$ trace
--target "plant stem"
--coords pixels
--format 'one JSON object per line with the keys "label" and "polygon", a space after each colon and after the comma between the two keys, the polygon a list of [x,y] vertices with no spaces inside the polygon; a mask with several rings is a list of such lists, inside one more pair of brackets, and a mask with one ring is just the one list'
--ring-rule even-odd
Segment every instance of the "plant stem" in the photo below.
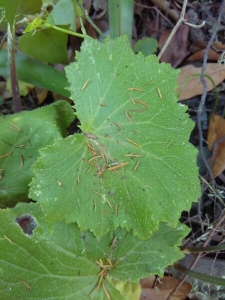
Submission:
{"label": "plant stem", "polygon": [[109,0],[108,3],[109,16],[110,32],[111,37],[114,38],[118,37],[122,35],[128,35],[129,40],[131,41],[132,35],[132,29],[133,13],[134,1],[132,0]]}
{"label": "plant stem", "polygon": [[86,35],[82,34],[72,31],[68,30],[54,25],[52,25],[49,23],[47,24],[51,26],[47,26],[50,27],[54,28],[54,29],[62,32],[68,34],[83,38],[85,38],[85,36]]}
{"label": "plant stem", "polygon": [[[78,4],[80,8],[82,11],[84,17],[91,25],[98,33],[98,34],[104,38],[105,38],[105,37],[101,30],[97,27],[89,16],[87,12],[85,10],[83,6],[80,2],[79,0],[78,3]],[[84,27],[82,29],[82,27],[81,25],[82,30]]]}
{"label": "plant stem", "polygon": [[12,91],[15,112],[21,112],[22,110],[21,101],[19,91],[19,87],[17,78],[16,73],[15,54],[15,27],[14,23],[12,27],[12,31],[11,33],[10,25],[8,22],[8,27],[7,31],[8,35],[7,42],[8,40],[8,58],[10,74]]}

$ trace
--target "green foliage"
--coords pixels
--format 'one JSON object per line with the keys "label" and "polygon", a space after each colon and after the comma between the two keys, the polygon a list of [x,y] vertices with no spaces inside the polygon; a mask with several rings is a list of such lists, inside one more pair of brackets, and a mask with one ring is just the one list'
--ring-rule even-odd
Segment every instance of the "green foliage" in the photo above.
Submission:
{"label": "green foliage", "polygon": [[145,38],[143,39],[138,41],[134,46],[134,50],[136,53],[141,52],[144,56],[148,56],[154,54],[156,52],[158,45],[158,43],[156,39],[152,38]]}
{"label": "green foliage", "polygon": [[[18,1],[4,0],[0,0],[0,7],[2,7],[6,19],[12,27],[16,14],[16,21],[26,25],[27,21],[31,32],[27,31],[19,40],[18,44],[21,51],[32,57],[40,60],[39,62],[29,58],[20,54],[16,54],[17,72],[18,78],[23,81],[31,83],[38,86],[60,94],[66,97],[69,97],[69,93],[64,89],[68,84],[64,75],[51,67],[44,64],[41,61],[52,63],[67,63],[67,50],[66,48],[68,33],[74,33],[64,29],[69,27],[75,31],[75,19],[76,9],[74,1],[69,0],[65,6],[65,0],[54,1],[50,1],[42,5],[42,0],[22,0]],[[8,76],[9,70],[8,58],[4,49],[0,53],[0,69],[1,75]],[[41,13],[41,8],[45,8],[45,5],[53,5],[51,13],[49,15],[46,11],[43,17],[30,16],[26,19],[26,14]],[[68,24],[68,26],[58,27],[56,25]],[[63,9],[60,16],[59,12],[59,8]]]}
{"label": "green foliage", "polygon": [[51,28],[47,28],[42,30],[37,30],[34,35],[33,32],[29,32],[22,36],[19,41],[18,46],[21,51],[29,56],[39,60],[43,60],[49,63],[62,63],[66,64],[68,62],[67,55],[67,47],[66,49],[67,41],[67,35],[61,32],[57,32],[57,35],[55,29]]}
{"label": "green foliage", "polygon": [[[70,94],[65,88],[69,85],[65,75],[52,67],[41,62],[28,57],[20,53],[16,53],[15,57],[16,63],[16,67],[18,79],[25,82],[28,82],[34,85],[48,90],[59,94],[65,97],[69,98]],[[0,74],[3,76],[8,77],[9,75],[8,60],[7,51],[3,49],[0,52]]]}
{"label": "green foliage", "polygon": [[5,13],[5,17],[9,23],[11,28],[11,30],[14,22],[14,21],[17,10],[18,9],[20,0],[0,0],[0,7],[4,9]]}
{"label": "green foliage", "polygon": [[0,184],[0,207],[2,208],[12,206],[21,201],[26,201],[28,197],[28,185],[31,180],[33,174],[30,170],[30,167],[37,158],[38,156],[38,150],[48,144],[52,144],[55,138],[61,138],[66,136],[66,129],[74,117],[71,107],[66,101],[59,101],[52,105],[30,112],[24,112],[5,117],[1,116],[0,121],[1,132],[0,135],[0,175],[1,179]]}
{"label": "green foliage", "polygon": [[[29,56],[39,60],[54,64],[57,63],[61,63],[65,64],[68,63],[67,56],[67,50],[66,46],[67,44],[68,34],[73,34],[77,36],[84,37],[83,35],[75,32],[76,28],[75,18],[76,14],[76,1],[70,0],[65,0],[51,1],[42,5],[42,1],[39,0],[35,2],[35,0],[30,1],[24,0],[0,0],[0,6],[4,10],[6,19],[12,28],[16,13],[17,15],[17,22],[19,21],[23,23],[28,22],[27,28],[23,32],[27,34],[23,34],[19,40],[18,46],[21,51]],[[39,12],[40,16],[29,16],[29,19],[24,18],[24,14],[35,13]],[[43,9],[49,6],[53,8],[50,13],[41,11],[41,7]],[[72,31],[67,30],[69,27]]]}
{"label": "green foliage", "polygon": [[132,0],[126,1],[128,0],[110,0],[112,1],[108,1],[109,23],[110,27],[110,37],[115,38],[123,35],[127,35],[130,42],[131,42],[132,36],[132,31],[133,13],[134,1]]}
{"label": "green foliage", "polygon": [[109,277],[108,279],[114,286],[118,290],[119,290],[122,295],[127,299],[132,300],[136,300],[140,298],[141,292],[141,286],[139,282],[124,282],[120,280],[117,280],[113,278]]}
{"label": "green foliage", "polygon": [[[107,299],[105,287],[112,299],[124,299],[110,282],[115,279],[118,287],[118,280],[128,280],[135,283],[141,277],[156,273],[162,275],[164,266],[170,264],[174,259],[179,260],[183,254],[174,246],[179,245],[181,237],[187,234],[187,228],[182,225],[175,229],[171,229],[168,225],[161,223],[159,232],[146,241],[140,240],[127,231],[119,228],[98,240],[90,231],[82,232],[76,224],[67,224],[63,222],[47,223],[40,207],[35,204],[20,204],[12,210],[0,210],[0,222],[0,258],[1,262],[0,287],[2,299],[26,300],[31,299],[95,299]],[[25,226],[24,222],[18,222],[22,228],[19,227],[15,220],[21,219],[22,215],[26,221],[31,215],[30,226],[36,222],[37,226],[32,232],[25,234],[22,230]],[[101,262],[108,267],[108,274],[111,280],[103,279],[103,283],[99,284],[101,270],[100,266]]]}
{"label": "green foliage", "polygon": [[20,0],[19,3],[19,5],[18,12],[24,15],[25,14],[32,14],[39,13],[42,6],[42,0],[28,0],[30,1],[24,0]]}
{"label": "green foliage", "polygon": [[[192,145],[186,142],[193,127],[193,123],[185,113],[186,108],[177,104],[177,98],[175,92],[176,84],[176,73],[168,64],[159,64],[155,57],[144,58],[141,54],[134,55],[126,38],[122,37],[113,41],[109,40],[102,44],[88,37],[82,46],[82,50],[76,57],[77,62],[70,65],[67,69],[67,75],[71,84],[70,91],[75,102],[76,114],[81,123],[82,133],[58,141],[53,145],[41,150],[41,156],[32,168],[35,175],[31,185],[30,197],[38,202],[43,208],[47,218],[51,222],[64,219],[68,222],[77,222],[82,230],[89,229],[100,237],[119,226],[131,230],[141,238],[147,239],[158,227],[160,221],[168,222],[172,226],[176,226],[181,212],[189,209],[193,200],[199,196],[199,189],[197,177],[198,172],[195,162],[197,152]],[[63,185],[56,185],[59,180]],[[65,200],[69,205],[63,205]],[[76,207],[75,211],[70,207]]]}
{"label": "green foliage", "polygon": [[[68,33],[71,33],[66,29],[69,28],[75,31],[76,27],[75,22],[75,17],[76,13],[75,6],[72,0],[59,0],[53,7],[52,11],[47,16],[47,18],[36,17],[27,27],[24,31],[25,35],[22,36],[19,40],[18,46],[21,51],[26,54],[36,59],[50,63],[61,63],[65,64],[68,63],[67,54],[67,43]],[[60,26],[62,27],[55,27]]]}
{"label": "green foliage", "polygon": [[[85,38],[81,51],[76,54],[76,62],[67,67],[67,76],[70,83],[69,91],[74,102],[75,113],[81,124],[79,133],[66,137],[66,128],[75,116],[68,104],[61,101],[41,109],[1,118],[0,177],[0,191],[1,207],[11,207],[27,198],[29,184],[29,197],[37,203],[20,203],[13,208],[0,210],[0,259],[1,263],[0,282],[1,298],[6,299],[85,299],[130,299],[131,289],[139,295],[140,287],[134,288],[139,279],[152,274],[163,275],[164,268],[184,256],[178,247],[190,229],[178,222],[181,211],[190,209],[191,203],[196,200],[200,193],[196,163],[196,150],[187,142],[194,125],[186,113],[186,107],[177,104],[176,86],[177,73],[168,64],[160,64],[155,56],[144,57],[141,53],[134,55],[126,37],[105,40],[102,44],[82,34],[71,33]],[[75,30],[74,14],[84,12],[77,1],[67,0],[43,1],[42,8],[51,6],[52,11],[38,16],[26,29],[27,33],[20,38],[19,47],[27,54],[45,62],[66,62],[66,42],[69,28]],[[62,89],[69,86],[65,76],[34,60],[18,55],[16,65],[20,79],[65,95],[69,92]],[[24,12],[38,12],[42,4],[39,0],[32,11],[27,0],[15,1],[15,6],[10,12],[8,1],[0,0],[11,26],[17,11],[20,21]],[[110,5],[119,4],[114,16],[117,20],[116,36],[129,31],[131,36],[131,24],[124,16],[131,17],[131,4],[127,15],[124,1],[109,1]],[[0,55],[0,71],[7,73],[6,55],[3,51]],[[127,21],[120,24],[121,19]]]}
{"label": "green foliage", "polygon": [[60,0],[62,1],[58,1],[54,7],[54,8],[50,14],[48,15],[47,22],[54,25],[70,25],[70,30],[76,30],[76,22],[75,24],[76,18],[75,19],[76,14],[75,5],[73,0]]}

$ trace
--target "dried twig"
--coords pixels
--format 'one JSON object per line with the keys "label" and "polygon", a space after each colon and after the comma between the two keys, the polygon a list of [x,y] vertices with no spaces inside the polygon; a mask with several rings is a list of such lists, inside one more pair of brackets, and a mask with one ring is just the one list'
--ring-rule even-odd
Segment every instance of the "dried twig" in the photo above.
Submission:
{"label": "dried twig", "polygon": [[184,0],[183,5],[181,12],[180,17],[177,23],[173,29],[171,33],[163,47],[160,52],[158,56],[159,61],[160,60],[167,48],[172,39],[179,28],[182,24],[184,24],[194,28],[200,28],[204,26],[205,25],[205,21],[201,22],[203,23],[199,25],[195,25],[187,22],[187,20],[183,17],[185,16],[185,12],[188,0]]}

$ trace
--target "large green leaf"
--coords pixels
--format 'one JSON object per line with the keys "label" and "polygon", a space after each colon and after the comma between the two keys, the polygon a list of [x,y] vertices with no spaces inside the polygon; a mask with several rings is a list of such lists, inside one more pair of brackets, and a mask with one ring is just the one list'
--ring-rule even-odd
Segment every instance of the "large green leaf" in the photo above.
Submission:
{"label": "large green leaf", "polygon": [[[181,237],[187,234],[188,228],[182,225],[175,229],[170,228],[164,224],[160,224],[160,233],[156,233],[148,240],[142,241],[123,229],[117,229],[114,233],[110,232],[99,240],[89,231],[83,232],[74,224],[67,224],[63,221],[52,224],[47,223],[40,208],[37,204],[18,204],[14,209],[0,210],[0,265],[1,269],[0,276],[0,287],[1,299],[21,300],[36,299],[58,299],[62,300],[93,299],[99,300],[108,299],[103,287],[99,282],[101,269],[98,262],[102,261],[103,265],[107,265],[108,271],[103,282],[112,299],[124,299],[108,280],[108,276],[118,280],[137,282],[140,278],[154,274],[162,275],[164,267],[176,260],[180,259],[183,255],[179,249],[174,247],[180,244]],[[30,229],[26,230],[29,224]]]}
{"label": "large green leaf", "polygon": [[0,133],[0,208],[11,206],[20,201],[26,201],[28,197],[28,185],[31,180],[33,174],[30,169],[30,167],[39,155],[38,150],[48,144],[52,144],[55,138],[65,137],[67,134],[66,129],[74,118],[74,115],[71,106],[65,101],[59,101],[51,105],[32,111],[27,111],[9,116],[1,116],[0,121],[1,132]]}
{"label": "large green leaf", "polygon": [[80,121],[82,133],[57,142],[53,145],[41,151],[41,157],[33,167],[35,176],[31,185],[30,196],[41,204],[49,221],[60,220],[64,219],[68,222],[77,221],[79,226],[83,229],[90,229],[99,237],[118,226],[131,230],[141,238],[148,238],[158,227],[160,221],[168,222],[172,226],[176,226],[181,212],[190,208],[192,202],[197,200],[200,193],[196,163],[197,150],[188,142],[190,133],[194,124],[185,112],[187,107],[177,104],[176,86],[177,72],[167,64],[160,64],[155,56],[146,58],[141,54],[135,55],[132,51],[126,38],[122,37],[113,41],[107,40],[102,44],[88,37],[82,46],[81,52],[77,54],[77,61],[67,68],[67,75],[71,84],[70,90],[75,103],[76,113]]}

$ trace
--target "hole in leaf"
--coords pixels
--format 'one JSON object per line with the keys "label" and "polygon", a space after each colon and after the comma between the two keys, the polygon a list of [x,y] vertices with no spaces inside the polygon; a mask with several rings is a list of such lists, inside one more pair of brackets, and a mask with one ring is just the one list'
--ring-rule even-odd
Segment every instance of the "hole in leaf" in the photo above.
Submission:
{"label": "hole in leaf", "polygon": [[33,236],[33,231],[38,225],[36,219],[32,216],[28,214],[24,215],[23,215],[16,218],[15,221],[21,228],[24,234],[28,235],[29,236]]}
{"label": "hole in leaf", "polygon": [[85,243],[86,241],[86,235],[82,235],[81,238],[82,238]]}

